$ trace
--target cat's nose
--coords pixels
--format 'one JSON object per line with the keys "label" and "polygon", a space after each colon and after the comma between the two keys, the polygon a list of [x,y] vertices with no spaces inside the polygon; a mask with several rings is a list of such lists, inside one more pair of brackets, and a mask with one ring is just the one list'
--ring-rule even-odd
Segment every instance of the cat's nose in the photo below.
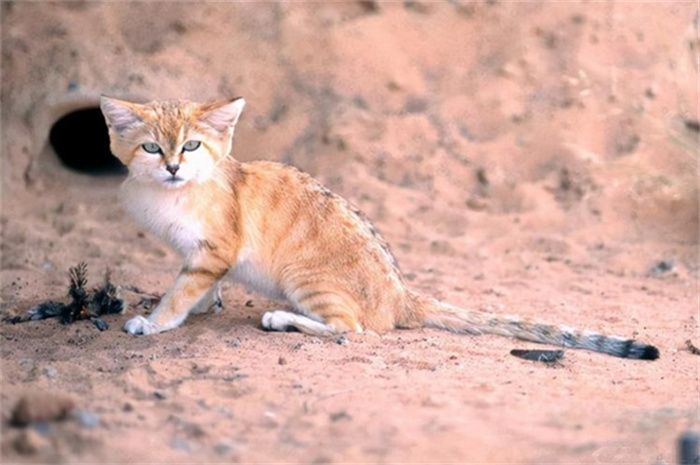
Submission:
{"label": "cat's nose", "polygon": [[179,165],[178,164],[172,165],[168,164],[167,166],[166,164],[166,169],[171,175],[175,176],[175,175],[179,169]]}

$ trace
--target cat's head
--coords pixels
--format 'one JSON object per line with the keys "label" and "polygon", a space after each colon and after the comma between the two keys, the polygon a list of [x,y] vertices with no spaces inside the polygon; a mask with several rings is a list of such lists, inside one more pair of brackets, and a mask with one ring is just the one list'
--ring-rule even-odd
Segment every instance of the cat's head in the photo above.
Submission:
{"label": "cat's head", "polygon": [[190,182],[200,182],[209,178],[214,171],[218,161],[229,154],[235,125],[245,105],[243,98],[238,98],[228,101],[201,104],[180,100],[158,101],[142,104],[133,103],[102,96],[101,108],[109,129],[110,144],[113,154],[129,167],[130,176],[142,181],[156,182],[171,188],[181,187]]}

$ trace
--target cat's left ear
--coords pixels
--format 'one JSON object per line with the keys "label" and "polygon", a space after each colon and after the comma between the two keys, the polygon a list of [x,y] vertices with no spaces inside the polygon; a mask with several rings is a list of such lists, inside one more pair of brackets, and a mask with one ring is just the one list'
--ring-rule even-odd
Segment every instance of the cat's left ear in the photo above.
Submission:
{"label": "cat's left ear", "polygon": [[245,101],[241,96],[232,100],[205,105],[203,108],[204,113],[202,119],[209,125],[216,130],[223,133],[234,128],[239,118],[245,105]]}

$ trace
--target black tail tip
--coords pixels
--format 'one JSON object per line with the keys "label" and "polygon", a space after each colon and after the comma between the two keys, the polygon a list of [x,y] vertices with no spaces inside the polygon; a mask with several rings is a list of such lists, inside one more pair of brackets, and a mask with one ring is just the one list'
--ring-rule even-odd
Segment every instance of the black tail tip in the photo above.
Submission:
{"label": "black tail tip", "polygon": [[654,346],[633,340],[625,340],[615,355],[624,358],[646,360],[655,360],[660,357],[659,350]]}
{"label": "black tail tip", "polygon": [[642,348],[640,352],[636,358],[644,360],[654,360],[658,359],[660,355],[659,351],[655,346],[647,345]]}

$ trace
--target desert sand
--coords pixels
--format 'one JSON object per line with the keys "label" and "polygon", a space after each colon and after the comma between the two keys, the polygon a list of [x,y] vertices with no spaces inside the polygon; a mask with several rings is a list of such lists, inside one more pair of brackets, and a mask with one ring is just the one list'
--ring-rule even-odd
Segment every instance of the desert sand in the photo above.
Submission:
{"label": "desert sand", "polygon": [[[698,2],[670,2],[375,1],[204,3],[2,2],[0,309],[3,319],[22,315],[43,300],[67,301],[68,268],[87,262],[90,287],[99,285],[107,268],[130,305],[124,314],[103,317],[109,328],[101,333],[88,319],[64,326],[54,319],[15,324],[0,322],[2,463],[675,463],[678,434],[699,429],[699,357],[688,350],[685,340],[700,346],[698,263],[698,50]],[[308,172],[362,209],[388,240],[411,287],[462,307],[513,314],[628,337],[657,345],[662,355],[656,362],[628,360],[568,349],[558,365],[527,361],[509,355],[512,349],[558,349],[496,336],[467,336],[426,329],[323,339],[260,330],[260,314],[285,305],[256,296],[232,282],[224,288],[224,312],[191,317],[180,329],[150,337],[133,337],[120,330],[127,318],[148,312],[143,293],[156,296],[165,292],[180,268],[181,258],[131,221],[116,201],[122,169],[80,169],[106,161],[97,103],[100,94],[142,101],[169,98],[200,100],[244,96],[248,103],[236,132],[233,156],[243,161],[266,159],[288,163]],[[57,126],[63,117],[87,109],[87,119],[76,126]],[[61,153],[49,137],[55,129],[69,147]]]}

